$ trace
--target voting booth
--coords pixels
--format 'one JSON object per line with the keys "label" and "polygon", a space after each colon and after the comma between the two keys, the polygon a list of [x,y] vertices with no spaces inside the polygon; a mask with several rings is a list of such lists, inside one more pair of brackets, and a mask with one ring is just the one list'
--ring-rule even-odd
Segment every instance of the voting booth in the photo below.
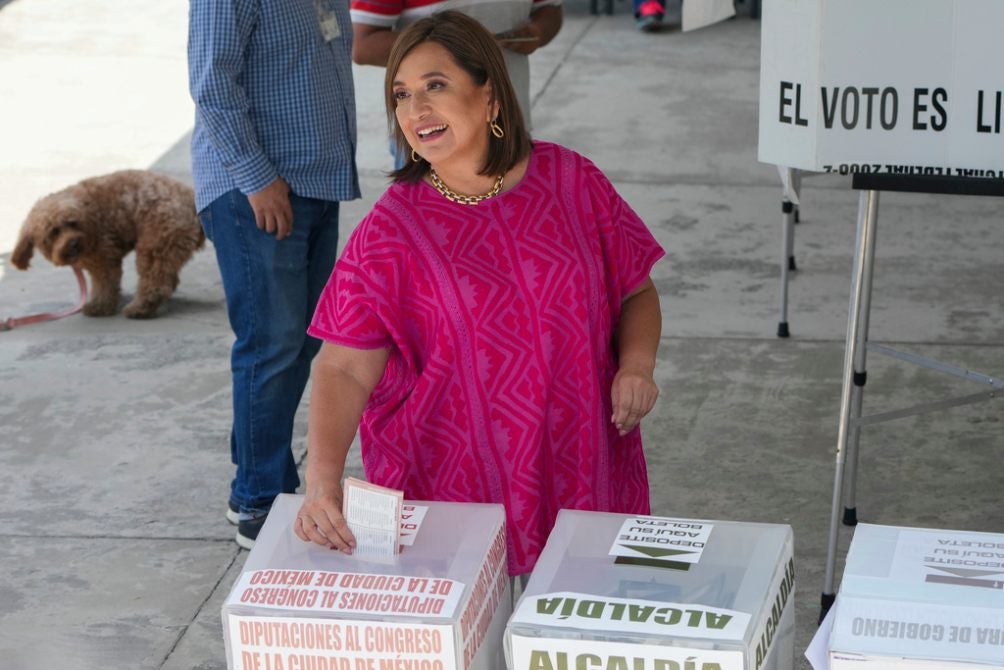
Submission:
{"label": "voting booth", "polygon": [[758,160],[778,166],[782,176],[782,241],[779,336],[788,337],[788,277],[794,268],[794,233],[801,171],[847,174],[917,175],[1004,179],[1004,72],[996,66],[1000,26],[1004,24],[1004,3],[991,0],[765,0],[762,17]]}
{"label": "voting booth", "polygon": [[862,524],[857,527],[849,552],[841,586],[833,609],[813,646],[822,646],[822,652],[814,662],[816,670],[828,667],[832,670],[896,668],[900,670],[984,670],[1004,668],[1004,534],[908,528]]}
{"label": "voting booth", "polygon": [[506,653],[509,670],[786,670],[792,668],[794,645],[794,574],[792,532],[790,526],[716,521],[701,521],[593,512],[562,510],[505,632]]}
{"label": "voting booth", "polygon": [[1004,178],[1004,71],[992,65],[999,61],[1000,26],[1004,25],[1004,3],[992,0],[766,0],[762,17],[759,161],[815,172],[917,174]]}
{"label": "voting booth", "polygon": [[[1004,24],[1004,1],[979,0],[768,0],[763,8],[758,159],[780,166],[784,181],[781,312],[778,335],[788,336],[787,279],[793,256],[793,205],[798,203],[795,173],[801,170],[853,175],[853,188],[860,190],[857,228],[851,284],[826,568],[821,602],[823,615],[833,603],[839,523],[857,524],[856,475],[861,426],[1000,397],[1004,382],[999,375],[987,375],[867,341],[881,191],[992,196],[1004,196],[1004,69],[988,66],[998,60],[1000,26]],[[867,377],[866,354],[870,351],[979,384],[985,390],[862,417],[863,393]],[[945,222],[964,230],[964,222]]]}
{"label": "voting booth", "polygon": [[279,495],[241,573],[221,611],[228,670],[503,670],[501,646],[505,623],[511,612],[511,594],[507,572],[503,506],[497,505],[405,501],[402,517],[402,550],[392,557],[355,557],[299,540],[292,527],[303,499],[300,495]]}

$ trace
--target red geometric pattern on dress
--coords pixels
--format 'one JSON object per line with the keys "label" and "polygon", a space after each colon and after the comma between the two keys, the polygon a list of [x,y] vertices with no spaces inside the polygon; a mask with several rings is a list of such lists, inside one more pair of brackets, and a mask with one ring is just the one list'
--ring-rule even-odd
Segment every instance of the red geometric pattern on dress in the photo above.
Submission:
{"label": "red geometric pattern on dress", "polygon": [[561,508],[648,514],[648,483],[639,430],[620,438],[611,424],[610,386],[617,367],[611,342],[623,297],[642,282],[664,251],[602,173],[584,157],[553,144],[536,141],[526,175],[514,189],[472,207],[449,202],[426,183],[392,185],[352,235],[320,300],[309,333],[350,347],[390,347],[387,370],[367,405],[360,428],[364,468],[369,481],[402,489],[410,499],[503,503],[506,507],[510,575],[531,570]]}

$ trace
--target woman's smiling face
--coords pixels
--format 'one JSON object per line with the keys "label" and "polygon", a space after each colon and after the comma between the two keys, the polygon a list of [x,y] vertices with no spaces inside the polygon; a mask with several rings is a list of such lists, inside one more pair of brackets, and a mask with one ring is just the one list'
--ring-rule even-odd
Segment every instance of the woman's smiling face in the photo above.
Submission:
{"label": "woman's smiling face", "polygon": [[440,171],[449,166],[472,162],[475,171],[480,170],[486,158],[489,144],[488,123],[497,113],[491,102],[490,84],[478,86],[469,74],[455,62],[449,51],[436,42],[423,42],[412,49],[402,61],[394,78],[392,90],[396,104],[395,112],[398,123],[411,147]]}

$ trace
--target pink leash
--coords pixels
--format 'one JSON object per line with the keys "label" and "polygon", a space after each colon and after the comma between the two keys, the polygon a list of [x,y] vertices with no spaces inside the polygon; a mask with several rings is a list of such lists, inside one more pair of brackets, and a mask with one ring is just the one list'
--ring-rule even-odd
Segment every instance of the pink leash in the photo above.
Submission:
{"label": "pink leash", "polygon": [[58,312],[49,312],[19,317],[8,317],[7,319],[0,321],[0,331],[8,331],[20,326],[41,322],[59,319],[79,312],[83,307],[87,298],[87,287],[85,279],[81,270],[75,267],[73,267],[79,285],[80,295],[78,303],[73,308]]}

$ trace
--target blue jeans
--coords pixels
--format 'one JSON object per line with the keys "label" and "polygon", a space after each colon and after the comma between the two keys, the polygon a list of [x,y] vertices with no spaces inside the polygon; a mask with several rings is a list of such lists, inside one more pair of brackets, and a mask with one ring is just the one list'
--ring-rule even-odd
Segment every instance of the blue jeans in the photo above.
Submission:
{"label": "blue jeans", "polygon": [[249,201],[239,190],[233,190],[220,197],[199,213],[207,237],[213,242],[222,277],[230,324],[236,339],[232,348],[233,420],[231,435],[231,457],[237,471],[231,485],[230,502],[252,517],[268,510],[277,494],[294,492],[300,483],[291,449],[294,417],[308,379],[312,359],[320,347],[320,341],[305,334],[317,302],[337,258],[339,203],[290,195],[294,218],[292,234],[282,240],[257,228]]}

